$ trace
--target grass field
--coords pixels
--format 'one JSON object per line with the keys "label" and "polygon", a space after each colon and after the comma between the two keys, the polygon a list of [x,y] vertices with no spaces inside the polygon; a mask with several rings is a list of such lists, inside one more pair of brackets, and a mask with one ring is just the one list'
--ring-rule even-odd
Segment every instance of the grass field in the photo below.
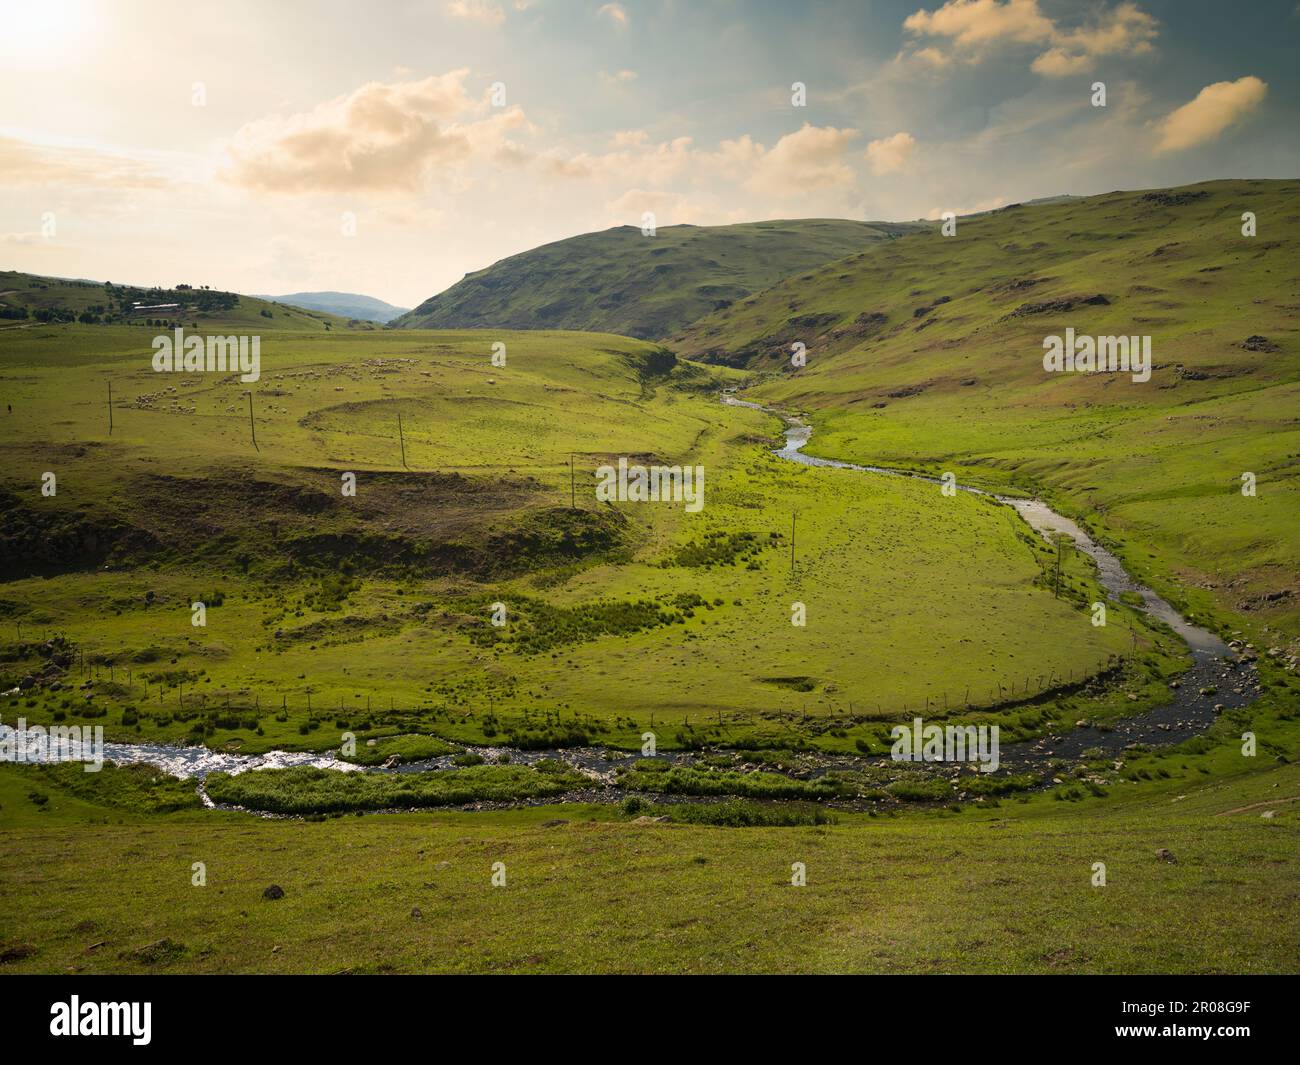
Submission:
{"label": "grass field", "polygon": [[[1265,765],[1249,773],[1226,751],[1216,757],[1150,758],[1170,775],[1071,803],[1038,795],[990,809],[888,816],[840,815],[834,825],[782,828],[719,828],[669,823],[642,824],[610,807],[538,807],[498,813],[392,814],[311,822],[262,820],[215,811],[148,814],[79,797],[39,780],[44,805],[32,803],[34,769],[0,767],[0,883],[6,902],[0,928],[4,972],[491,972],[1260,973],[1293,971],[1300,947],[1297,893],[1300,778],[1294,765]],[[795,862],[805,865],[806,887],[791,886]],[[492,887],[493,864],[504,863],[505,886]],[[193,886],[195,862],[203,862],[207,886]],[[1106,886],[1093,886],[1097,861],[1105,864]],[[261,896],[274,883],[286,894],[275,902]]]}
{"label": "grass field", "polygon": [[[797,467],[767,453],[777,419],[717,402],[717,389],[739,373],[675,362],[650,344],[593,334],[506,333],[507,366],[493,368],[487,333],[376,332],[337,336],[276,333],[264,339],[262,380],[251,386],[202,374],[155,375],[147,366],[148,329],[68,325],[30,328],[5,336],[3,366],[14,409],[3,424],[9,577],[2,596],[13,681],[40,663],[36,636],[61,632],[77,645],[98,684],[93,700],[67,689],[17,701],[34,721],[104,705],[110,736],[178,741],[205,733],[196,716],[233,717],[240,723],[208,738],[250,749],[337,745],[338,728],[319,729],[320,719],[480,740],[565,717],[593,724],[605,740],[639,747],[642,730],[668,724],[667,745],[696,743],[706,725],[731,737],[787,731],[782,715],[896,717],[918,708],[987,707],[1005,700],[1001,687],[1038,690],[1098,672],[1111,656],[1138,648],[1152,660],[1125,688],[1151,698],[1178,663],[1179,646],[1133,617],[1097,630],[1087,608],[1099,595],[1085,559],[1067,554],[1061,598],[1048,587],[1053,555],[1006,507],[916,481]],[[696,515],[672,505],[597,504],[592,471],[617,456],[706,467],[706,506]],[[880,734],[865,726],[817,742],[848,751]],[[487,625],[493,602],[507,605],[505,628]],[[253,449],[244,392],[252,392],[258,450]],[[45,471],[58,474],[57,496],[39,494]],[[342,496],[341,474],[357,473],[357,496]],[[205,627],[191,625],[192,602],[208,605]],[[116,385],[111,436],[106,401],[108,380]],[[792,625],[796,602],[806,610],[806,625]]]}

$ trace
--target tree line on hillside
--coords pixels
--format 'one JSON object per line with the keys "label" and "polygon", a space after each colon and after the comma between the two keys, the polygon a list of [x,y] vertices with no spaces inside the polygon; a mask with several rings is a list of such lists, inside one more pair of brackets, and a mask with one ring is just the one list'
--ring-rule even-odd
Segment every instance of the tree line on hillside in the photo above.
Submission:
{"label": "tree line on hillside", "polygon": [[[106,302],[93,304],[80,311],[59,305],[41,307],[21,306],[0,306],[0,320],[20,321],[31,320],[42,323],[120,324],[134,320],[150,326],[178,325],[181,315],[193,313],[216,313],[233,310],[239,303],[241,298],[235,293],[181,284],[172,289],[118,286],[106,281],[103,286]],[[157,316],[140,318],[131,314],[136,304],[151,305],[177,304],[177,311],[168,317]],[[32,289],[48,289],[51,285],[37,284]]]}

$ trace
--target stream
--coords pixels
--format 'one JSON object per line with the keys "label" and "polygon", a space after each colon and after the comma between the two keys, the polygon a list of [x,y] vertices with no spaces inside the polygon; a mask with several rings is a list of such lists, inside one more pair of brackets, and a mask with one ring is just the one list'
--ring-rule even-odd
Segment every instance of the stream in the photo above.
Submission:
{"label": "stream", "polygon": [[[1255,699],[1259,689],[1254,663],[1241,659],[1215,634],[1179,614],[1165,599],[1132,579],[1118,558],[1072,521],[1039,500],[1006,496],[959,484],[958,489],[991,498],[1014,509],[1026,524],[1050,543],[1054,534],[1064,533],[1096,564],[1099,582],[1111,601],[1130,593],[1140,597],[1144,612],[1168,626],[1187,643],[1194,663],[1171,690],[1168,701],[1152,709],[1096,728],[1083,723],[1033,741],[1002,745],[1000,763],[1012,772],[1044,768],[1051,759],[1078,760],[1085,752],[1119,758],[1130,744],[1173,744],[1206,730],[1221,710],[1243,707]],[[308,766],[346,771],[397,773],[452,770],[454,754],[389,766],[363,767],[320,752],[272,751],[257,755],[156,743],[105,743],[105,759],[118,764],[148,763],[178,777],[197,779],[204,803],[215,806],[202,789],[201,780],[212,772],[236,773],[263,769]],[[592,778],[591,789],[541,800],[548,804],[569,801],[618,801],[625,794],[615,786],[617,766],[629,763],[639,755],[602,746],[525,752],[505,747],[466,746],[462,751],[481,755],[489,764],[502,760],[525,765],[556,758]],[[774,414],[785,422],[785,444],[772,452],[783,459],[808,466],[856,470],[867,474],[910,477],[941,485],[941,480],[906,471],[814,457],[803,453],[813,430],[802,418],[723,394],[722,402]],[[885,759],[800,751],[786,771],[805,780],[833,770],[889,761]],[[664,751],[656,757],[673,764],[689,765],[710,752]],[[499,804],[475,804],[478,809]]]}
{"label": "stream", "polygon": [[[1113,553],[1098,543],[1074,521],[1058,513],[1041,500],[1001,495],[970,486],[957,485],[959,490],[988,497],[1013,508],[1028,525],[1051,545],[1055,534],[1062,533],[1073,539],[1075,547],[1095,562],[1099,583],[1112,602],[1129,593],[1140,597],[1144,613],[1165,624],[1185,641],[1194,660],[1190,669],[1180,677],[1167,702],[1144,713],[1110,723],[1105,731],[1082,727],[1027,743],[1005,745],[1000,761],[1013,768],[1027,768],[1051,758],[1078,759],[1086,750],[1117,754],[1132,743],[1173,744],[1207,729],[1219,711],[1243,707],[1256,699],[1259,689],[1254,663],[1240,660],[1219,636],[1187,619],[1155,592],[1134,580]],[[857,464],[807,455],[802,450],[811,438],[812,428],[803,418],[724,394],[721,401],[774,415],[785,421],[785,445],[773,451],[778,457],[806,466],[856,470],[870,474],[909,477],[940,485],[942,480],[904,470]],[[1202,689],[1215,689],[1212,694],[1200,695]]]}

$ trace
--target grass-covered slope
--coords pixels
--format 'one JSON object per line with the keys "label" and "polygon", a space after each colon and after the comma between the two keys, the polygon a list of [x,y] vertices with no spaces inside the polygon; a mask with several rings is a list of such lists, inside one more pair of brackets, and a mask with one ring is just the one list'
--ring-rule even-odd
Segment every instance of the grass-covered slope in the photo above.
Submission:
{"label": "grass-covered slope", "polygon": [[[1300,421],[1300,204],[1300,180],[1212,182],[1173,190],[1119,192],[1054,204],[1009,208],[959,222],[956,234],[916,233],[794,278],[695,323],[670,342],[681,353],[768,372],[751,397],[809,409],[816,427],[809,451],[843,459],[957,472],[964,480],[1042,491],[1116,541],[1133,570],[1202,616],[1220,608],[1300,632]],[[1042,340],[1069,327],[1084,335],[1151,335],[1155,370],[1144,384],[1127,375],[1045,373]],[[791,367],[791,344],[807,344],[807,367]],[[1258,236],[1242,236],[1243,212],[1256,214]],[[1256,474],[1257,494],[1242,496],[1242,473]]]}
{"label": "grass-covered slope", "polygon": [[473,274],[394,321],[397,326],[428,328],[562,329],[618,333],[639,338],[655,338],[675,332],[697,318],[777,282],[915,228],[911,225],[826,219],[804,219],[705,227],[686,225],[665,227],[646,237],[638,227],[625,226],[566,239],[515,255]]}
{"label": "grass-covered slope", "polygon": [[[154,330],[176,326],[211,330],[236,329],[256,333],[281,330],[318,331],[349,328],[349,319],[319,310],[288,306],[257,297],[177,283],[174,288],[144,287],[87,280],[50,277],[14,271],[0,271],[0,330],[74,323],[85,325],[127,325]],[[138,314],[129,311],[137,303],[153,306],[176,304],[178,309]],[[359,323],[365,329],[370,323]]]}

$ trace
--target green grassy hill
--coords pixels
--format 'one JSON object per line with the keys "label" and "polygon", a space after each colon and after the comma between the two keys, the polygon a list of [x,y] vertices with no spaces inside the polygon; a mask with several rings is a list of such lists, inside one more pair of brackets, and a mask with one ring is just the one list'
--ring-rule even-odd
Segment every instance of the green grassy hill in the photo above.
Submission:
{"label": "green grassy hill", "polygon": [[[679,353],[761,372],[751,397],[809,410],[816,428],[809,451],[823,456],[926,470],[955,470],[962,480],[1039,492],[1085,520],[1121,550],[1132,570],[1196,614],[1232,611],[1234,628],[1246,618],[1300,633],[1300,418],[1300,214],[1298,181],[1216,181],[1179,189],[1114,193],[1037,206],[1013,207],[959,222],[955,236],[915,233],[793,278],[694,323],[669,342]],[[1144,384],[1125,374],[1047,374],[1042,365],[1044,337],[1071,327],[1080,335],[1151,335],[1155,370]],[[807,366],[790,365],[791,344],[807,345]],[[1242,236],[1242,214],[1256,213],[1258,236]],[[1257,477],[1256,496],[1241,495],[1243,472]]]}
{"label": "green grassy hill", "polygon": [[[86,280],[49,277],[13,271],[0,271],[0,330],[52,324],[125,325],[142,328],[153,322],[163,325],[221,329],[321,331],[349,328],[349,319],[321,311],[288,306],[257,297],[181,284],[174,288],[149,288]],[[151,306],[177,304],[176,310],[136,313],[131,310],[136,303]],[[375,328],[370,322],[358,322],[350,328]]]}
{"label": "green grassy hill", "polygon": [[638,227],[625,226],[566,239],[512,256],[472,274],[394,321],[397,326],[428,328],[562,329],[618,333],[647,340],[673,333],[699,317],[791,276],[919,227],[909,224],[873,223],[827,219],[803,219],[708,227],[684,225],[659,228],[653,237],[644,236]]}

